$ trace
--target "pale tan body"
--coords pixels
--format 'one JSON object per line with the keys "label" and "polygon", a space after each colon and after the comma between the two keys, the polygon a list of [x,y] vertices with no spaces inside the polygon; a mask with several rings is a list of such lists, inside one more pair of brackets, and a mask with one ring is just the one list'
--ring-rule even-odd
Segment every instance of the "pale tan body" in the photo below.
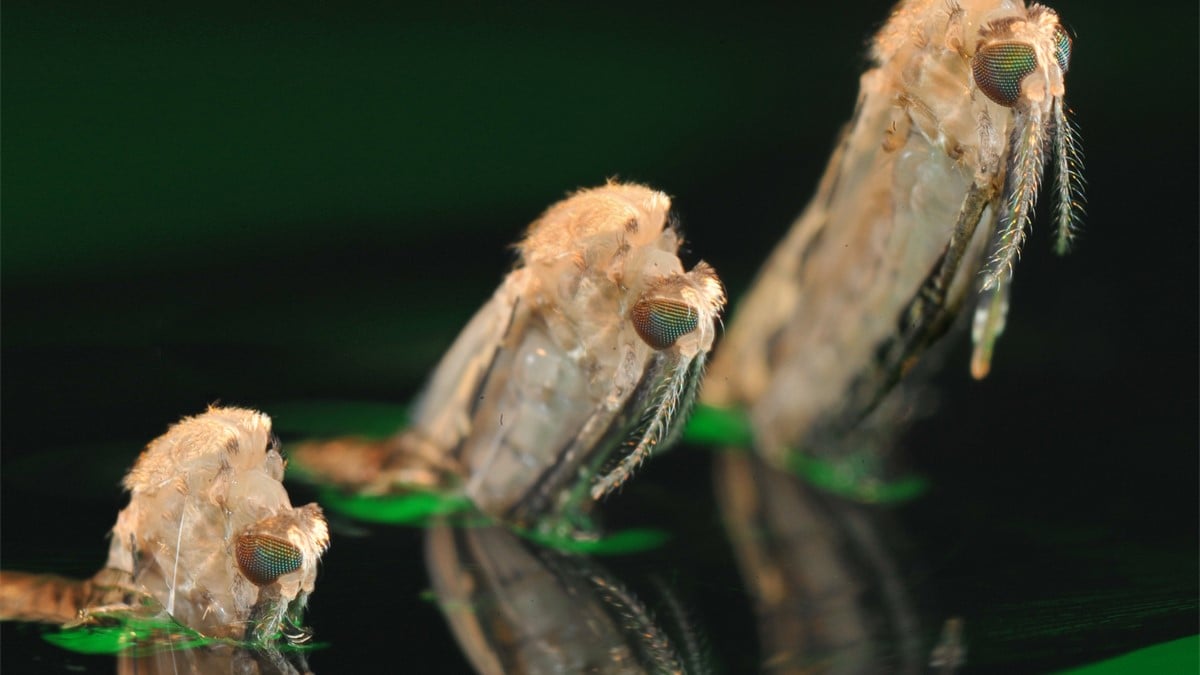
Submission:
{"label": "pale tan body", "polygon": [[[752,289],[741,302],[711,368],[702,400],[712,405],[747,407],[754,426],[759,450],[778,465],[784,463],[789,447],[819,454],[838,454],[840,440],[857,428],[932,343],[950,326],[965,300],[981,285],[977,275],[996,229],[1016,113],[981,94],[974,85],[970,60],[988,22],[1027,15],[1022,2],[988,0],[948,3],[943,0],[920,0],[899,4],[872,44],[873,67],[862,75],[856,112],[833,155],[816,195],[764,265]],[[994,290],[995,302],[985,302],[973,371],[979,376],[986,372],[992,343],[1003,327],[1008,278],[1004,276]],[[1055,67],[1026,79],[1023,91],[1062,90],[1062,73]],[[1036,26],[1023,31],[1045,43],[1041,18]]]}
{"label": "pale tan body", "polygon": [[[583,508],[589,491],[596,498],[620,484],[645,457],[669,438],[675,410],[690,405],[690,392],[715,338],[715,321],[725,298],[714,271],[702,262],[686,273],[677,255],[681,235],[668,223],[669,197],[640,185],[612,183],[575,194],[544,212],[518,246],[520,261],[488,302],[477,312],[439,363],[414,410],[409,428],[383,445],[342,440],[301,446],[292,453],[295,461],[316,478],[362,492],[380,494],[417,487],[462,489],[480,510],[499,519],[528,525],[569,508]],[[630,317],[635,304],[651,298],[683,302],[698,314],[697,327],[664,349],[653,349],[638,333]],[[603,464],[626,438],[631,452],[617,469],[597,480]]]}
{"label": "pale tan body", "polygon": [[[1007,0],[915,0],[899,4],[872,44],[873,67],[862,76],[857,107],[814,198],[768,260],[736,314],[707,379],[704,402],[749,410],[759,457],[722,453],[715,465],[717,493],[726,528],[757,615],[765,671],[784,673],[924,672],[929,665],[953,674],[965,659],[960,620],[950,619],[941,645],[925,644],[898,567],[875,520],[887,514],[822,493],[785,469],[800,454],[871,462],[885,451],[912,416],[935,341],[952,324],[964,301],[981,290],[974,326],[973,375],[986,375],[994,340],[1003,329],[1013,246],[1019,246],[1040,176],[1044,119],[1062,116],[1063,73],[1052,50],[1059,28],[1053,11]],[[1020,82],[1020,102],[1013,109],[999,105],[975,83],[972,59],[981,42],[1033,45],[1039,68]],[[1069,140],[1059,146],[1066,175],[1073,171],[1069,132],[1059,129]],[[1071,202],[1060,223],[1060,235],[1069,234]],[[1059,189],[1071,201],[1069,179]]]}
{"label": "pale tan body", "polygon": [[[0,572],[0,618],[64,623],[113,612],[166,612],[177,622],[207,636],[255,640],[270,638],[279,630],[286,616],[297,618],[314,586],[317,564],[329,541],[325,519],[316,503],[293,509],[281,482],[285,463],[271,443],[271,418],[249,409],[210,408],[206,413],[182,420],[149,444],[125,478],[124,485],[130,492],[130,504],[117,515],[105,568],[86,582],[18,572]],[[248,580],[239,569],[233,550],[238,536],[262,534],[288,541],[302,553],[301,567],[261,587]]]}

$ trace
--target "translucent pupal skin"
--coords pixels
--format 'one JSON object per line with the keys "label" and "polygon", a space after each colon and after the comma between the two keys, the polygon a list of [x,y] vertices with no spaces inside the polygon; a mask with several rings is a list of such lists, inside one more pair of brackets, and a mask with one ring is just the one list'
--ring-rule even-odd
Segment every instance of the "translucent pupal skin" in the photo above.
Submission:
{"label": "translucent pupal skin", "polygon": [[[640,185],[613,184],[579,192],[549,209],[532,225],[519,247],[523,266],[510,274],[498,297],[512,317],[491,365],[492,376],[481,381],[471,432],[458,443],[455,453],[467,470],[466,494],[484,511],[525,523],[587,497],[574,492],[581,480],[588,486],[611,454],[629,439],[632,457],[648,454],[667,437],[672,419],[685,403],[715,336],[715,321],[724,301],[722,288],[711,268],[702,262],[687,273],[677,255],[681,235],[669,224],[670,202],[668,196]],[[698,317],[694,328],[668,344],[647,344],[630,314],[646,300],[692,307]],[[598,478],[605,485],[615,486],[631,472],[631,468]],[[427,419],[428,403],[423,401],[418,419]],[[651,419],[649,430],[637,429],[648,415]],[[443,411],[432,411],[436,422],[444,419]],[[596,498],[607,490],[590,490]]]}
{"label": "translucent pupal skin", "polygon": [[[182,420],[149,444],[123,482],[130,493],[130,504],[119,515],[113,534],[107,567],[130,572],[133,585],[157,599],[176,620],[207,635],[251,639],[268,639],[277,633],[289,611],[299,613],[314,589],[317,565],[330,540],[320,507],[314,503],[294,509],[282,484],[284,466],[267,414],[236,408],[211,408],[204,414]],[[269,536],[294,548],[300,555],[299,567],[260,587],[240,570],[235,554],[238,537]]]}
{"label": "translucent pupal skin", "polygon": [[410,427],[383,445],[337,441],[297,447],[291,456],[317,479],[365,493],[393,493],[416,487],[461,489],[482,512],[507,522],[538,527],[579,510],[624,482],[642,461],[671,440],[692,400],[716,332],[716,321],[726,298],[713,268],[702,262],[686,272],[677,254],[682,238],[670,221],[670,198],[643,185],[611,183],[576,193],[554,205],[534,222],[518,246],[519,261],[491,298],[469,322],[434,371],[413,412]]}
{"label": "translucent pupal skin", "polygon": [[[329,544],[328,528],[318,504],[293,508],[282,484],[284,466],[268,415],[248,409],[215,407],[200,415],[183,419],[146,447],[123,481],[131,503],[117,515],[105,568],[91,579],[68,589],[75,614],[161,609],[179,623],[208,636],[263,642],[275,639],[282,629],[293,630],[314,588],[318,562]],[[34,614],[33,592],[38,590],[36,579],[4,575],[6,590],[0,612],[3,618],[44,620]],[[19,597],[9,579],[18,579],[32,592]]]}
{"label": "translucent pupal skin", "polygon": [[[746,407],[751,414],[761,451],[781,463],[790,447],[825,452],[863,420],[954,320],[964,302],[981,289],[972,371],[978,378],[987,373],[993,343],[1003,328],[1012,258],[1024,232],[1042,169],[1042,147],[1052,132],[1060,140],[1060,234],[1069,234],[1074,213],[1075,147],[1062,111],[1063,79],[1060,61],[1069,57],[1056,14],[1043,6],[996,0],[948,3],[943,0],[900,2],[871,45],[872,67],[862,75],[855,112],[832,156],[814,198],[766,262],[749,293],[740,302],[712,368],[703,399],[713,405]],[[1019,98],[1010,108],[985,96],[974,80],[976,51],[1001,43],[1029,44],[1038,66],[1018,83]]]}

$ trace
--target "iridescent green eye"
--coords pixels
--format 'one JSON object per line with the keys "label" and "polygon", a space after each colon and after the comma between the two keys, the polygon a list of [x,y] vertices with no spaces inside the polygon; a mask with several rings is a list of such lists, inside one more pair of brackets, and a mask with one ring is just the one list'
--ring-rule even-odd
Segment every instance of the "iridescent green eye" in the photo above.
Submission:
{"label": "iridescent green eye", "polygon": [[1063,73],[1067,72],[1069,65],[1072,45],[1072,41],[1065,31],[1060,27],[1055,30],[1056,49],[1055,54],[1058,65]]}
{"label": "iridescent green eye", "polygon": [[236,558],[238,566],[244,576],[257,586],[265,586],[271,584],[280,576],[298,570],[302,562],[302,554],[298,548],[284,539],[262,534],[242,534],[236,542]]}
{"label": "iridescent green eye", "polygon": [[648,345],[657,350],[665,349],[673,345],[678,338],[695,330],[698,325],[699,316],[696,310],[685,302],[663,299],[642,299],[632,308],[631,319],[636,332]]}
{"label": "iridescent green eye", "polygon": [[975,83],[988,98],[1001,105],[1011,107],[1019,100],[1021,92],[1021,82],[1038,67],[1034,49],[1028,44],[1010,42],[990,45],[980,48],[973,58],[972,65]]}

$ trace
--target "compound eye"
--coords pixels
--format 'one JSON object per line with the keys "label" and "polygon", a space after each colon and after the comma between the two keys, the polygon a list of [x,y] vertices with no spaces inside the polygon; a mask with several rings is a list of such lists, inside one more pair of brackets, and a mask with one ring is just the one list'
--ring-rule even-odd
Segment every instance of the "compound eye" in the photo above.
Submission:
{"label": "compound eye", "polygon": [[631,320],[638,335],[651,347],[657,350],[668,349],[682,336],[695,330],[698,326],[699,314],[695,308],[681,301],[662,299],[643,299],[634,305],[631,312]]}
{"label": "compound eye", "polygon": [[297,547],[284,539],[262,534],[242,534],[236,542],[236,558],[238,566],[244,576],[257,586],[265,586],[275,582],[280,576],[298,570],[302,562],[302,553]]}
{"label": "compound eye", "polygon": [[1011,108],[1019,100],[1021,92],[1021,82],[1038,67],[1033,47],[1027,44],[1010,42],[988,45],[979,49],[972,60],[974,80],[979,88],[988,98],[1001,105]]}
{"label": "compound eye", "polygon": [[1072,46],[1072,42],[1068,34],[1060,27],[1055,29],[1055,53],[1056,59],[1061,71],[1065,74],[1068,70],[1070,59]]}

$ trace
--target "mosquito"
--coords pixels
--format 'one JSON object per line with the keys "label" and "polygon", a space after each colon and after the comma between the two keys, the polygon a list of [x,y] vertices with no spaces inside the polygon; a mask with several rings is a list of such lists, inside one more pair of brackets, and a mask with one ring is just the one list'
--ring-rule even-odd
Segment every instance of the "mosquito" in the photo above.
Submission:
{"label": "mosquito", "polygon": [[131,503],[117,515],[105,568],[87,581],[10,571],[0,572],[0,618],[68,623],[122,613],[164,612],[181,625],[211,637],[237,639],[266,644],[282,633],[296,643],[308,639],[307,630],[299,627],[308,598],[314,589],[317,565],[330,540],[321,508],[316,503],[293,509],[282,483],[284,462],[268,416],[254,410],[215,407],[200,415],[183,419],[147,446],[123,481]]}
{"label": "mosquito", "polygon": [[460,490],[486,515],[524,527],[574,530],[590,503],[621,486],[644,460],[678,436],[680,419],[693,402],[726,296],[714,270],[702,261],[686,272],[677,255],[682,239],[665,194],[641,185],[614,183],[579,191],[549,208],[530,227],[517,248],[520,260],[490,299],[467,324],[434,371],[413,412],[411,426],[381,444],[347,438],[298,446],[292,458],[317,480],[368,494],[389,494],[413,489]]}
{"label": "mosquito", "polygon": [[1057,251],[1067,251],[1081,210],[1080,154],[1063,99],[1072,43],[1053,9],[1012,0],[912,0],[898,4],[871,44],[872,67],[862,75],[855,112],[834,152],[814,198],[764,265],[739,310],[714,363],[704,398],[709,404],[748,407],[761,446],[778,459],[798,443],[817,444],[856,429],[933,342],[947,330],[969,296],[978,295],[973,325],[972,376],[982,379],[989,371],[995,341],[1004,329],[1013,268],[1027,231],[1048,153],[1055,158]]}

